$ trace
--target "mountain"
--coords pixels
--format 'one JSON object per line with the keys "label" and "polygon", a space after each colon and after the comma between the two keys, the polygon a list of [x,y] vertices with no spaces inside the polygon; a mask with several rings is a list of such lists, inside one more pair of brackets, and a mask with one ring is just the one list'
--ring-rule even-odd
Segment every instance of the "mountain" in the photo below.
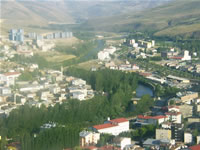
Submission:
{"label": "mountain", "polygon": [[151,8],[153,8],[164,3],[169,0],[109,0],[57,0],[53,1],[49,0],[29,0],[25,1],[21,0],[12,0],[8,1],[0,1],[1,5],[1,19],[2,29],[6,30],[9,28],[16,27],[39,26],[46,26],[50,23],[60,23],[71,24],[83,22],[89,19],[105,17],[112,16],[118,16],[116,15],[127,13],[131,11],[133,13],[139,12]]}
{"label": "mountain", "polygon": [[132,31],[130,30],[148,31],[152,32],[157,36],[177,36],[175,35],[193,36],[200,35],[200,0],[175,0],[166,4],[146,11],[133,13],[129,12],[129,13],[112,17],[106,17],[98,19],[89,20],[84,26],[87,26],[87,28],[95,30],[122,31]]}

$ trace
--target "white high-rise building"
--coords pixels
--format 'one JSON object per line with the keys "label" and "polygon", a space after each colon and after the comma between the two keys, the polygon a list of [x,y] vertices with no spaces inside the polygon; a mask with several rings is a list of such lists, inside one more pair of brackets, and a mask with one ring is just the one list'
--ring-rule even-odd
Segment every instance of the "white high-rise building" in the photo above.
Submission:
{"label": "white high-rise building", "polygon": [[189,51],[185,50],[184,53],[184,58],[183,56],[182,60],[191,60],[191,56],[189,55]]}
{"label": "white high-rise building", "polygon": [[156,46],[155,45],[155,40],[152,40],[152,47]]}
{"label": "white high-rise building", "polygon": [[184,143],[189,144],[187,143],[192,143],[192,134],[190,133],[184,133]]}

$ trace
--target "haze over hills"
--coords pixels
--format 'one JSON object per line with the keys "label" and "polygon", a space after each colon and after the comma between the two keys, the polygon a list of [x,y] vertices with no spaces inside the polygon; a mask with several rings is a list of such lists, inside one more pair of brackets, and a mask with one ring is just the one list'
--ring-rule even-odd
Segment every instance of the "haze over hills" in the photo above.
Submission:
{"label": "haze over hills", "polygon": [[144,12],[130,13],[116,16],[112,17],[109,17],[93,20],[88,21],[86,26],[91,28],[92,29],[103,30],[126,31],[135,30],[139,30],[143,31],[146,30],[154,32],[156,36],[173,36],[177,35],[192,36],[199,36],[200,28],[200,1],[198,0],[175,0],[167,4],[148,10]]}
{"label": "haze over hills", "polygon": [[166,1],[160,0],[125,0],[121,1],[117,0],[109,0],[105,1],[93,0],[95,1],[89,0],[84,1],[70,0],[58,0],[54,1],[40,0],[30,0],[26,1],[18,0],[14,0],[10,1],[1,1],[1,19],[4,22],[1,28],[6,29],[12,27],[20,27],[33,25],[40,26],[46,26],[50,23],[64,23],[68,24],[79,23],[92,18],[96,18],[108,16],[115,16],[121,14],[130,12],[134,13],[158,6],[169,1],[170,0],[164,0]]}

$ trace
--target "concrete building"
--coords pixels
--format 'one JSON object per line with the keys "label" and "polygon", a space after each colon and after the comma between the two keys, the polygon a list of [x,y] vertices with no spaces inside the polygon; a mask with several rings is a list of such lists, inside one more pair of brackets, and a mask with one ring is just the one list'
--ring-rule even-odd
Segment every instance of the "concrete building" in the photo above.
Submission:
{"label": "concrete building", "polygon": [[37,35],[35,32],[32,32],[28,33],[28,38],[35,39]]}
{"label": "concrete building", "polygon": [[155,47],[155,40],[152,40],[152,47]]}
{"label": "concrete building", "polygon": [[102,61],[109,60],[110,58],[110,57],[108,52],[100,51],[98,54],[98,59]]}
{"label": "concrete building", "polygon": [[[144,40],[138,40],[138,43],[140,47],[149,48],[153,47],[152,46],[152,42],[142,41]],[[153,44],[155,45],[155,40]]]}
{"label": "concrete building", "polygon": [[86,131],[83,131],[79,133],[80,139],[80,146],[83,146],[81,147],[92,145],[97,144],[97,142],[98,142],[100,138],[100,134],[98,133]]}
{"label": "concrete building", "polygon": [[185,144],[189,144],[192,143],[193,139],[192,134],[187,132],[185,133],[184,134],[184,142]]}
{"label": "concrete building", "polygon": [[182,83],[190,83],[190,80],[188,79],[175,76],[171,75],[168,75],[167,78],[169,80],[176,81]]}
{"label": "concrete building", "polygon": [[86,85],[86,81],[81,79],[76,79],[72,80],[72,85],[77,86],[85,86]]}
{"label": "concrete building", "polygon": [[198,98],[198,92],[194,92],[188,91],[186,92],[184,92],[180,93],[182,92],[177,93],[177,95],[181,100],[183,103],[189,103],[193,100]]}
{"label": "concrete building", "polygon": [[197,143],[195,144],[200,144],[200,136],[197,136],[196,138],[197,142],[196,140]]}
{"label": "concrete building", "polygon": [[178,54],[178,52],[170,51],[162,51],[161,53],[161,57],[165,58],[168,59],[166,58],[171,58],[177,56]]}
{"label": "concrete building", "polygon": [[166,112],[165,115],[170,119],[168,120],[174,123],[181,123],[182,122],[181,117],[182,116],[180,112]]}
{"label": "concrete building", "polygon": [[179,106],[181,114],[182,114],[183,118],[192,117],[193,113],[193,106],[192,105],[188,105],[184,104],[186,105],[181,105]]}
{"label": "concrete building", "polygon": [[171,134],[171,130],[167,129],[156,129],[156,139],[171,139],[172,135]]}
{"label": "concrete building", "polygon": [[5,84],[7,86],[14,85],[15,84],[15,80],[22,74],[18,72],[6,72],[8,73],[0,74],[0,82],[1,84]]}
{"label": "concrete building", "polygon": [[107,121],[103,124],[93,126],[93,130],[100,133],[105,133],[117,136],[118,135],[123,132],[125,132],[129,131],[129,121],[127,119],[123,118],[119,118],[117,119],[109,120],[108,118],[108,121]]}
{"label": "concrete building", "polygon": [[10,95],[11,93],[11,88],[7,87],[0,87],[0,95]]}
{"label": "concrete building", "polygon": [[172,139],[173,139],[177,142],[178,140],[178,142],[182,141],[183,137],[183,125],[181,124],[173,123],[171,127],[172,135]]}
{"label": "concrete building", "polygon": [[13,41],[24,42],[24,30],[22,29],[11,29],[9,33],[9,40]]}
{"label": "concrete building", "polygon": [[113,142],[114,146],[118,147],[122,150],[124,150],[126,146],[131,145],[131,138],[117,137],[115,138],[114,138]]}
{"label": "concrete building", "polygon": [[162,122],[161,127],[164,129],[171,129],[172,123],[168,121],[163,123]]}
{"label": "concrete building", "polygon": [[154,124],[154,125],[163,123],[164,122],[169,120],[167,116],[161,116],[163,115],[157,116],[148,116],[138,115],[137,118],[137,122],[139,123]]}
{"label": "concrete building", "polygon": [[184,56],[183,56],[182,60],[188,61],[191,60],[191,56],[189,55],[189,51],[185,50],[184,52]]}
{"label": "concrete building", "polygon": [[180,112],[180,110],[179,106],[168,106],[168,112]]}
{"label": "concrete building", "polygon": [[85,98],[87,95],[85,93],[77,91],[78,92],[73,92],[72,94],[72,98],[75,99],[81,100],[79,101],[85,100]]}

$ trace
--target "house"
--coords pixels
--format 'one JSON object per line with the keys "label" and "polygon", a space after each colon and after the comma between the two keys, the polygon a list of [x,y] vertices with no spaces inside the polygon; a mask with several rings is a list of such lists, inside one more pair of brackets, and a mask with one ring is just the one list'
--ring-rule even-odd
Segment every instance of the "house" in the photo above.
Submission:
{"label": "house", "polygon": [[72,80],[72,85],[77,86],[82,86],[86,85],[86,81],[81,79],[76,79]]}
{"label": "house", "polygon": [[129,131],[129,120],[128,120],[124,118],[118,118],[116,119],[111,120],[107,119],[109,120],[104,123],[105,124],[96,125],[92,127],[94,131],[101,133],[105,133],[115,135],[115,136],[120,134],[120,133]]}
{"label": "house", "polygon": [[75,99],[81,100],[79,101],[85,100],[86,94],[82,92],[78,91],[77,92],[73,92],[72,94],[72,98]]}
{"label": "house", "polygon": [[120,147],[121,149],[121,150],[125,149],[126,146],[131,145],[131,138],[120,137],[116,137],[115,139],[114,137],[113,143],[116,147]]}
{"label": "house", "polygon": [[175,123],[181,123],[181,116],[182,116],[180,112],[166,112],[165,114],[169,119],[171,121]]}
{"label": "house", "polygon": [[157,116],[148,116],[138,115],[137,118],[137,122],[142,123],[152,124],[157,125],[155,124],[160,124],[168,120],[168,117],[166,116],[161,116],[163,115]]}
{"label": "house", "polygon": [[87,131],[83,131],[79,133],[80,139],[80,146],[84,147],[85,146],[96,144],[97,144],[97,143],[100,139],[100,133],[98,133]]}

